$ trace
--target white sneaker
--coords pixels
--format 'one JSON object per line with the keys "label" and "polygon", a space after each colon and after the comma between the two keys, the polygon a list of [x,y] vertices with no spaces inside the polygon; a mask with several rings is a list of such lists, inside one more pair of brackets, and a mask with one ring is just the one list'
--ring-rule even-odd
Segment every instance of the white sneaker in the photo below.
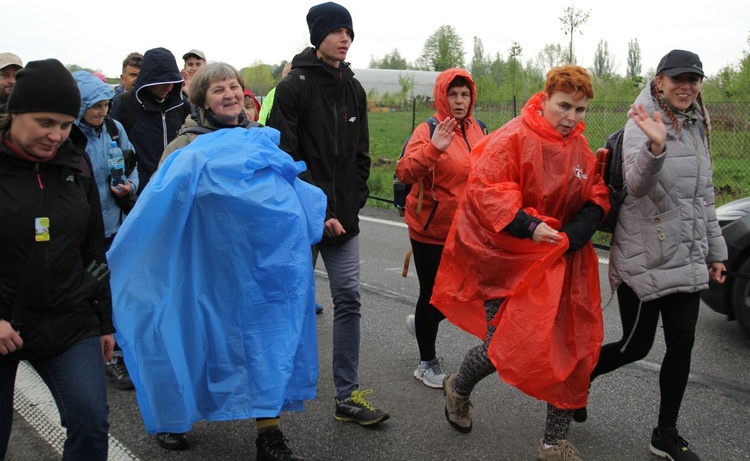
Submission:
{"label": "white sneaker", "polygon": [[408,330],[411,335],[416,339],[415,326],[415,316],[411,314],[406,317],[406,318],[405,322]]}
{"label": "white sneaker", "polygon": [[431,388],[439,389],[443,389],[443,381],[446,376],[441,367],[440,363],[443,359],[437,358],[430,361],[420,361],[418,366],[413,374],[416,379],[421,380],[423,384]]}

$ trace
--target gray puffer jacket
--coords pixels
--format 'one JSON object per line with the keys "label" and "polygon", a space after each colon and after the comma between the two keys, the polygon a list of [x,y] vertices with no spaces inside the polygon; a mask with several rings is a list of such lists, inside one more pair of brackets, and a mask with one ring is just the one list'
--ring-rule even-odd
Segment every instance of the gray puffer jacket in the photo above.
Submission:
{"label": "gray puffer jacket", "polygon": [[635,104],[643,104],[650,114],[660,111],[667,128],[666,152],[656,157],[650,152],[648,137],[630,118],[626,126],[623,145],[624,171],[628,193],[620,210],[611,246],[609,272],[610,284],[613,291],[623,282],[632,288],[642,301],[650,301],[676,292],[697,292],[708,288],[708,263],[727,260],[727,249],[716,217],[711,163],[708,152],[703,115],[696,102],[689,115],[677,114],[681,129],[678,137],[667,116],[652,96],[649,83],[637,99]]}

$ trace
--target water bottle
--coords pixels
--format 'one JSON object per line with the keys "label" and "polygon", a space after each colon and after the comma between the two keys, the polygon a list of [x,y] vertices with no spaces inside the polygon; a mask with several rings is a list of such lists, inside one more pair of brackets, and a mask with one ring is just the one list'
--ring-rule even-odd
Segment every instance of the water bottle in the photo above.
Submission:
{"label": "water bottle", "polygon": [[112,185],[116,187],[125,184],[127,180],[125,176],[124,161],[122,150],[118,147],[116,141],[111,141],[108,156],[108,165],[110,172]]}

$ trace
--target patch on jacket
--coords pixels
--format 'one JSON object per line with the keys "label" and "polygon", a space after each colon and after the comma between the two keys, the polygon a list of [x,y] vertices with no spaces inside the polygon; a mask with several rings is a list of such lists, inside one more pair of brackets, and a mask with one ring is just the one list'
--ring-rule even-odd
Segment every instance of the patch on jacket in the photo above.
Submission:
{"label": "patch on jacket", "polygon": [[588,179],[587,175],[581,167],[580,165],[577,165],[573,168],[574,172],[576,178],[583,180]]}

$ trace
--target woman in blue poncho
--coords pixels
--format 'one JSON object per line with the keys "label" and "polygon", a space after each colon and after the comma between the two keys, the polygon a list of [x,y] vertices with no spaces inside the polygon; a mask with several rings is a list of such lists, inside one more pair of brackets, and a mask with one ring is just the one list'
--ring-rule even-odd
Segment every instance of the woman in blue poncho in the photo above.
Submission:
{"label": "woman in blue poncho", "polygon": [[224,63],[210,63],[199,70],[192,79],[189,97],[194,108],[177,137],[165,151],[160,167],[119,233],[110,253],[115,297],[120,301],[115,320],[148,432],[157,432],[157,440],[165,449],[178,450],[189,447],[185,434],[194,421],[255,418],[258,431],[256,459],[295,460],[278,425],[281,409],[303,410],[302,401],[315,398],[317,377],[317,349],[314,316],[315,291],[310,246],[320,240],[326,201],[321,191],[295,178],[305,168],[278,149],[278,132],[270,128],[238,129],[253,126],[244,113],[243,81],[237,70]]}

